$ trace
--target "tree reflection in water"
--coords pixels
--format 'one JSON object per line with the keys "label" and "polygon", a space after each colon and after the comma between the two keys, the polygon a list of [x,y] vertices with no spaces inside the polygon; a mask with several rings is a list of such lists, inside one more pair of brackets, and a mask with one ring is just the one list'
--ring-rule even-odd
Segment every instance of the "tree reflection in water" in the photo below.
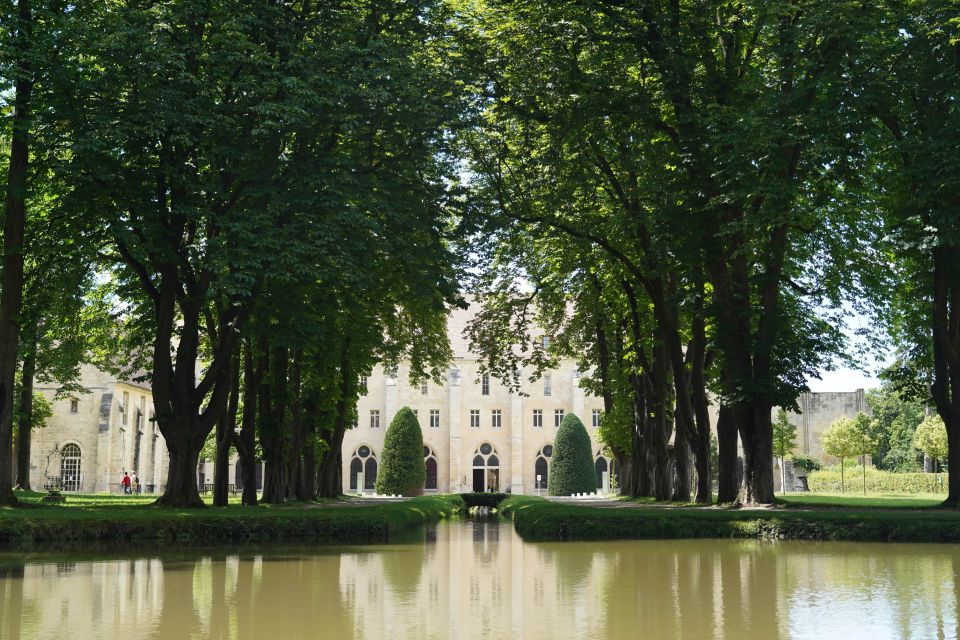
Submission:
{"label": "tree reflection in water", "polygon": [[466,521],[442,525],[409,544],[345,548],[279,549],[240,552],[98,560],[36,554],[24,563],[19,555],[0,556],[0,638],[210,638],[218,640],[275,637],[350,638],[592,638],[617,639],[691,637],[727,639],[752,638],[922,638],[955,637],[960,601],[960,549],[956,546],[778,542],[711,540],[524,544],[506,523]]}

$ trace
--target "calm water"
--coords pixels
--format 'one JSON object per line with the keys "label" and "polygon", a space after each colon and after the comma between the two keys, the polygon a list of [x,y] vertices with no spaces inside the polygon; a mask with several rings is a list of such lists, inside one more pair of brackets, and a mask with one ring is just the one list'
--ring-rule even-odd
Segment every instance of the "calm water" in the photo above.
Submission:
{"label": "calm water", "polygon": [[0,638],[6,640],[149,638],[283,639],[308,638],[564,639],[711,638],[743,639],[808,638],[956,638],[960,593],[960,546],[696,541],[524,544],[506,524],[467,521],[442,525],[427,532],[425,541],[404,545],[267,551],[112,559],[0,555]]}

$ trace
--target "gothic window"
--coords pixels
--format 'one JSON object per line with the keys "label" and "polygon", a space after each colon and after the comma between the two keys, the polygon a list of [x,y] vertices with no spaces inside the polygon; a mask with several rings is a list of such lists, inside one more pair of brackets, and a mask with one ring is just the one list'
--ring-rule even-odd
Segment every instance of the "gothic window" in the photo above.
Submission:
{"label": "gothic window", "polygon": [[358,488],[357,482],[358,474],[363,474],[363,490],[373,490],[378,470],[378,465],[375,453],[367,445],[361,445],[355,452],[351,459],[349,485],[351,490],[356,491]]}
{"label": "gothic window", "polygon": [[436,456],[430,447],[424,445],[424,453],[426,472],[426,477],[425,490],[438,490],[438,462]]}
{"label": "gothic window", "polygon": [[483,374],[481,380],[481,389],[482,395],[486,396],[490,394],[490,381],[489,374]]}
{"label": "gothic window", "polygon": [[553,448],[551,444],[545,444],[539,451],[535,459],[534,479],[535,485],[535,489],[542,490],[547,489],[548,485],[549,468],[550,460],[552,456]]}

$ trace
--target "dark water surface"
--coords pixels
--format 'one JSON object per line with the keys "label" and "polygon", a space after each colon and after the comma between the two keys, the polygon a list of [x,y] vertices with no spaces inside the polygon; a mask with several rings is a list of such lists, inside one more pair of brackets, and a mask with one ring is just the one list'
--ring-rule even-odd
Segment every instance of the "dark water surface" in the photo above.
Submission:
{"label": "dark water surface", "polygon": [[184,551],[177,555],[140,553],[140,557],[92,557],[88,554],[4,554],[0,559],[0,636],[3,640],[162,639],[415,639],[561,639],[718,638],[731,639],[824,638],[881,640],[887,638],[956,638],[960,597],[960,545],[931,545],[732,541],[727,540],[525,544],[508,524],[465,520],[428,529],[423,540],[414,544],[353,547],[243,550],[239,552]]}

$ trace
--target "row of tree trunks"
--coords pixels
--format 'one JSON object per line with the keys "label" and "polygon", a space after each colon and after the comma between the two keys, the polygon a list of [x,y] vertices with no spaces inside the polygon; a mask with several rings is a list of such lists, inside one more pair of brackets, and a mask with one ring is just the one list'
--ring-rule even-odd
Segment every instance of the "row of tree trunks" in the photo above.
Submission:
{"label": "row of tree trunks", "polygon": [[17,500],[13,492],[13,453],[12,449],[15,394],[15,377],[17,369],[24,281],[24,246],[28,179],[30,120],[34,82],[29,56],[32,34],[32,8],[29,0],[18,0],[17,25],[15,38],[16,58],[14,62],[17,74],[14,89],[14,109],[6,190],[1,290],[0,295],[0,505],[16,504]]}

